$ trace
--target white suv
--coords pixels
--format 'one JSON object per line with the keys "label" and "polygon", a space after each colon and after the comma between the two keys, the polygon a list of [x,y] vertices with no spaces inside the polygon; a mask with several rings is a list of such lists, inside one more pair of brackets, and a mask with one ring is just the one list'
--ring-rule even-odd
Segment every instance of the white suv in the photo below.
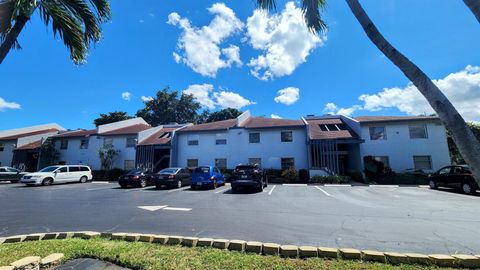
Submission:
{"label": "white suv", "polygon": [[28,174],[22,177],[21,182],[28,185],[50,185],[54,183],[79,182],[84,183],[93,179],[91,170],[88,166],[78,165],[57,165],[55,166],[50,166],[43,169],[38,172]]}

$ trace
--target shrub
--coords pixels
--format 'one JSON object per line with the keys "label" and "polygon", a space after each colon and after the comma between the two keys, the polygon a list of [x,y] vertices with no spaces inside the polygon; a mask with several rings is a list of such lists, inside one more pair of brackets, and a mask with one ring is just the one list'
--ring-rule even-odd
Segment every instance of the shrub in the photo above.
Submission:
{"label": "shrub", "polygon": [[288,181],[291,182],[297,182],[298,180],[298,172],[297,170],[293,168],[289,168],[289,169],[284,170],[281,175],[284,178]]}
{"label": "shrub", "polygon": [[337,175],[327,176],[320,176],[318,175],[311,178],[310,179],[310,183],[325,184],[347,184],[351,182],[351,178],[348,176],[341,176]]}
{"label": "shrub", "polygon": [[361,172],[357,171],[348,171],[346,175],[350,177],[352,181],[360,182],[364,182],[363,176]]}
{"label": "shrub", "polygon": [[423,185],[428,184],[428,175],[422,172],[414,172],[412,173],[396,173],[388,177],[378,179],[378,184],[385,184],[406,185]]}
{"label": "shrub", "polygon": [[305,183],[307,183],[309,180],[309,174],[308,170],[302,169],[300,169],[298,174],[299,176],[299,178],[300,182]]}
{"label": "shrub", "polygon": [[107,179],[106,175],[106,171],[104,170],[93,170],[92,172],[93,180],[96,181],[106,181]]}
{"label": "shrub", "polygon": [[126,173],[125,172],[125,171],[119,168],[114,168],[106,172],[106,180],[111,181],[117,181],[120,176]]}

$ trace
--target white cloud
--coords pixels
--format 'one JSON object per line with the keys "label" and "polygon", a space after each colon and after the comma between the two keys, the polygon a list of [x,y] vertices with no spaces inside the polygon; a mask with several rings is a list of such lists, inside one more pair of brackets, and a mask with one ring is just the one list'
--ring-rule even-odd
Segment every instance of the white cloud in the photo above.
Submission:
{"label": "white cloud", "polygon": [[145,102],[152,101],[153,99],[153,97],[149,96],[141,96],[141,100]]}
{"label": "white cloud", "polygon": [[251,68],[251,74],[260,79],[267,80],[292,74],[295,69],[301,64],[305,62],[312,50],[318,46],[322,46],[326,40],[326,36],[317,36],[308,31],[304,21],[302,10],[295,6],[294,2],[288,2],[281,14],[270,15],[262,10],[255,10],[252,16],[247,19],[247,39],[253,48],[264,51],[264,53],[256,58],[252,58],[248,64]]}
{"label": "white cloud", "polygon": [[356,111],[362,109],[362,107],[358,105],[355,105],[351,107],[347,108],[339,108],[336,104],[332,103],[327,103],[324,108],[323,112],[327,114],[338,115],[343,115],[350,116]]}
{"label": "white cloud", "polygon": [[295,87],[290,87],[279,90],[277,93],[277,96],[274,98],[275,102],[280,103],[287,105],[291,105],[298,101],[299,99],[299,89]]}
{"label": "white cloud", "polygon": [[193,84],[195,85],[190,85],[187,89],[182,92],[189,95],[193,95],[198,102],[204,107],[210,109],[214,109],[215,107],[215,102],[210,96],[211,92],[214,90],[214,86],[210,84]]}
{"label": "white cloud", "polygon": [[216,104],[220,106],[222,108],[234,108],[239,109],[245,106],[256,104],[256,103],[249,100],[236,93],[232,92],[224,91],[220,91],[222,92],[216,92],[213,94],[216,100]]}
{"label": "white cloud", "polygon": [[178,51],[183,55],[177,54],[178,58],[174,53],[174,57],[177,63],[182,62],[191,68],[196,72],[204,76],[215,77],[219,69],[228,68],[233,64],[241,65],[239,47],[232,45],[225,48],[220,48],[220,45],[229,37],[242,29],[244,25],[236,16],[234,12],[223,3],[214,3],[208,10],[214,17],[210,24],[199,28],[191,25],[190,21],[186,18],[182,18],[178,13],[173,13],[169,14],[167,23],[173,25],[177,26],[183,30],[178,42]]}
{"label": "white cloud", "polygon": [[8,109],[21,109],[21,105],[15,102],[8,102],[1,97],[0,98],[0,111],[4,111]]}
{"label": "white cloud", "polygon": [[[452,103],[464,118],[468,121],[480,122],[480,67],[468,65],[465,69],[452,73],[441,79],[433,81]],[[403,87],[384,88],[382,91],[374,94],[363,94],[358,98],[363,104],[359,105],[355,105],[349,108],[336,108],[337,114],[340,109],[353,112],[357,110],[378,111],[389,108],[395,108],[404,113],[410,115],[433,114],[434,111],[423,96],[411,82],[407,86]],[[332,110],[333,106],[327,104],[326,109]]]}
{"label": "white cloud", "polygon": [[178,54],[175,52],[173,52],[173,56],[176,63],[178,64],[182,61],[182,57]]}
{"label": "white cloud", "polygon": [[198,102],[204,107],[210,109],[215,109],[216,107],[225,108],[229,107],[239,109],[246,106],[256,104],[256,103],[245,98],[237,93],[228,91],[215,91],[213,85],[209,84],[195,84],[190,86],[182,92],[184,93],[193,95]]}
{"label": "white cloud", "polygon": [[122,99],[127,100],[125,101],[130,101],[131,99],[131,93],[129,92],[123,92],[121,95]]}
{"label": "white cloud", "polygon": [[283,118],[278,115],[276,114],[271,114],[271,118],[276,119],[281,119]]}

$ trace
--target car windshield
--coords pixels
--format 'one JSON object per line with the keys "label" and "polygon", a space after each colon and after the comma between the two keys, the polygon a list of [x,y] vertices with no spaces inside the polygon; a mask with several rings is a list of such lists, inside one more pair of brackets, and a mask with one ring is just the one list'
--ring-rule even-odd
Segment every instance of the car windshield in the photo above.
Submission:
{"label": "car windshield", "polygon": [[194,171],[194,173],[209,173],[210,169],[209,167],[198,167],[200,168],[196,168]]}
{"label": "car windshield", "polygon": [[174,174],[179,170],[176,168],[167,168],[162,170],[158,173],[161,174]]}
{"label": "car windshield", "polygon": [[127,174],[138,174],[143,172],[143,170],[141,169],[134,169],[130,170]]}
{"label": "car windshield", "polygon": [[51,166],[44,168],[38,172],[52,172],[58,169],[59,168],[61,167],[58,166]]}

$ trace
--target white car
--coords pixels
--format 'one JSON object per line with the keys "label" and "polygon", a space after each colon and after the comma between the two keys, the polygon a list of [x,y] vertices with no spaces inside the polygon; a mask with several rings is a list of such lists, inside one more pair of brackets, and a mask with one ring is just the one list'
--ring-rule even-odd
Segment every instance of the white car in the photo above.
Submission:
{"label": "white car", "polygon": [[54,166],[50,166],[43,169],[38,172],[26,174],[20,181],[25,184],[30,185],[50,185],[54,183],[58,183],[77,182],[84,183],[93,179],[90,167],[81,165],[56,165]]}

